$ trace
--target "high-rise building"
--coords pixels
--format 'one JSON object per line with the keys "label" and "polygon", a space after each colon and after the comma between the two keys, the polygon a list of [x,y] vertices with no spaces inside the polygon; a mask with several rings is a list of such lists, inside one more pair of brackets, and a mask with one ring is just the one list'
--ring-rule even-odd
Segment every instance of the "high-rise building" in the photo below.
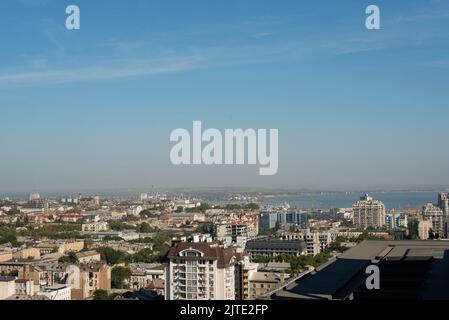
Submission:
{"label": "high-rise building", "polygon": [[214,226],[216,240],[230,244],[242,244],[239,242],[245,243],[249,239],[255,238],[257,235],[257,221],[251,222],[242,222],[240,223],[233,221],[229,223],[224,223],[218,224]]}
{"label": "high-rise building", "polygon": [[438,196],[438,205],[443,211],[443,213],[445,216],[449,216],[449,193],[440,193]]}
{"label": "high-rise building", "polygon": [[301,229],[308,229],[308,219],[307,212],[295,210],[282,211],[280,210],[267,210],[265,209],[260,211],[260,229],[273,229],[277,227],[287,229],[292,226],[297,226]]}
{"label": "high-rise building", "polygon": [[270,210],[264,209],[260,211],[260,224],[259,229],[262,230],[269,229],[273,229],[276,227],[277,221],[278,211],[274,210]]}
{"label": "high-rise building", "polygon": [[418,223],[418,235],[419,239],[423,240],[427,240],[429,237],[429,233],[432,228],[432,222],[428,220],[420,220]]}
{"label": "high-rise building", "polygon": [[35,192],[32,192],[31,194],[30,192],[29,199],[30,202],[38,200],[41,198],[39,193]]}
{"label": "high-rise building", "polygon": [[225,248],[220,246],[218,242],[178,242],[173,244],[167,256],[169,261],[166,271],[166,300],[235,300],[235,264],[237,261],[237,254],[234,248]]}
{"label": "high-rise building", "polygon": [[394,230],[398,228],[407,228],[408,224],[408,219],[407,215],[401,214],[401,213],[393,211],[387,214],[386,215],[386,228],[389,230]]}
{"label": "high-rise building", "polygon": [[353,204],[353,221],[354,225],[358,227],[363,229],[372,228],[382,228],[385,224],[385,206],[383,202],[374,199],[367,194],[363,197],[361,199]]}
{"label": "high-rise building", "polygon": [[432,223],[432,231],[434,234],[438,234],[439,236],[443,236],[445,232],[445,217],[443,213],[443,210],[437,206],[431,203],[427,203],[422,209],[422,214],[424,219],[430,220]]}
{"label": "high-rise building", "polygon": [[147,201],[149,197],[148,198],[148,193],[141,193],[140,196],[140,200],[143,201]]}

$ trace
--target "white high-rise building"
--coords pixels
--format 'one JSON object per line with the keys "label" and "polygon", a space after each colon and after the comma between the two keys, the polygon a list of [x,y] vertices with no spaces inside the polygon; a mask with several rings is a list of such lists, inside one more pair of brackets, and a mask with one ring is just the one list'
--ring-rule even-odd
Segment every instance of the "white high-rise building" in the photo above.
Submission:
{"label": "white high-rise building", "polygon": [[193,242],[178,242],[172,246],[168,254],[169,263],[166,269],[166,300],[235,300],[235,272],[236,254],[235,249],[222,247],[216,242],[201,242],[197,243]]}
{"label": "white high-rise building", "polygon": [[145,201],[149,199],[148,194],[149,193],[141,193],[140,195],[140,199],[141,201]]}
{"label": "white high-rise building", "polygon": [[440,193],[438,196],[438,203],[439,207],[443,210],[443,214],[446,216],[449,216],[449,193]]}
{"label": "white high-rise building", "polygon": [[439,234],[441,236],[443,236],[445,231],[445,225],[444,227],[445,217],[442,209],[438,207],[431,203],[427,203],[422,209],[422,214],[424,219],[430,220],[432,223],[432,232]]}
{"label": "white high-rise building", "polygon": [[354,225],[360,228],[364,229],[371,228],[380,228],[384,226],[386,221],[385,216],[385,206],[383,202],[374,199],[367,194],[358,201],[353,204],[353,221]]}
{"label": "white high-rise building", "polygon": [[40,194],[36,192],[32,192],[31,194],[30,192],[29,198],[30,203],[32,201],[39,200],[40,198]]}

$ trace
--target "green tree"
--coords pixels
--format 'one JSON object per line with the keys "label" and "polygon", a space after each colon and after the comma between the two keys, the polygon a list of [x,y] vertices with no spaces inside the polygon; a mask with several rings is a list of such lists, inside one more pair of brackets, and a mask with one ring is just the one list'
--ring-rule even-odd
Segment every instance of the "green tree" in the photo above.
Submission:
{"label": "green tree", "polygon": [[145,209],[147,210],[144,210],[139,213],[140,217],[144,219],[149,218],[154,218],[158,216],[158,215],[154,213],[155,212],[149,209]]}
{"label": "green tree", "polygon": [[128,224],[124,223],[120,221],[109,220],[108,222],[110,229],[116,231],[131,230],[135,230],[135,227],[132,226]]}
{"label": "green tree", "polygon": [[418,228],[419,222],[416,220],[411,220],[413,221],[409,221],[408,226],[409,234],[409,238],[412,239],[418,239],[419,237],[419,233]]}
{"label": "green tree", "polygon": [[97,289],[99,290],[95,290],[93,294],[93,300],[110,300],[110,296],[107,291],[102,289]]}
{"label": "green tree", "polygon": [[187,207],[186,212],[203,212],[203,213],[208,210],[212,208],[208,203],[201,203],[200,206],[193,208],[188,208]]}
{"label": "green tree", "polygon": [[68,254],[61,257],[58,260],[59,263],[63,263],[74,264],[78,262],[78,260],[77,256],[75,252],[69,252]]}
{"label": "green tree", "polygon": [[6,275],[13,277],[18,277],[19,271],[17,270],[13,270],[11,271]]}
{"label": "green tree", "polygon": [[225,207],[226,210],[231,211],[241,210],[242,209],[241,205],[237,204],[227,204]]}
{"label": "green tree", "polygon": [[111,284],[112,288],[121,289],[125,288],[125,281],[129,279],[131,275],[132,274],[130,269],[125,267],[115,267],[112,269],[111,276]]}
{"label": "green tree", "polygon": [[102,260],[106,261],[108,265],[114,265],[120,263],[125,262],[126,258],[126,254],[123,252],[114,249],[109,247],[105,247],[97,249],[98,252],[100,252]]}
{"label": "green tree", "polygon": [[144,222],[141,224],[140,224],[137,230],[138,232],[143,233],[150,233],[154,232],[154,230],[148,223]]}

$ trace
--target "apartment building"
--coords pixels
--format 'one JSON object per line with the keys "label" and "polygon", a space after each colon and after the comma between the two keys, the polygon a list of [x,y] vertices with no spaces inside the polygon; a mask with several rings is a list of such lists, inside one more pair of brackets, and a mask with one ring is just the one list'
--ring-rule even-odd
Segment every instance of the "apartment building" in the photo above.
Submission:
{"label": "apartment building", "polygon": [[235,249],[222,247],[218,242],[175,242],[169,251],[168,256],[169,261],[166,271],[166,300],[235,300],[235,264],[237,260]]}
{"label": "apartment building", "polygon": [[88,223],[82,224],[82,231],[85,232],[101,232],[106,231],[109,229],[108,224],[107,222],[90,222],[92,223]]}
{"label": "apartment building", "polygon": [[383,202],[374,199],[366,194],[365,196],[360,198],[361,199],[353,204],[353,222],[356,227],[363,229],[372,228],[376,229],[384,226],[386,221],[385,216],[385,206]]}
{"label": "apartment building", "polygon": [[418,223],[418,235],[419,239],[424,240],[430,239],[429,238],[429,233],[432,228],[432,221],[426,220],[420,220]]}
{"label": "apartment building", "polygon": [[256,238],[257,234],[257,227],[255,222],[245,223],[241,223],[237,221],[230,221],[232,222],[218,224],[214,226],[215,230],[215,236],[218,241],[224,242],[230,245],[233,244],[244,245],[248,239]]}
{"label": "apartment building", "polygon": [[249,256],[244,256],[235,266],[235,276],[236,300],[250,300],[250,290],[249,281],[250,277],[253,273],[258,271],[258,264],[250,262]]}
{"label": "apartment building", "polygon": [[36,249],[38,249],[41,255],[48,254],[54,252],[58,252],[62,254],[65,254],[66,252],[73,251],[77,252],[81,251],[84,247],[84,241],[69,241],[57,240],[55,241],[45,241],[40,243],[35,246]]}
{"label": "apartment building", "polygon": [[444,236],[445,230],[445,217],[442,209],[435,205],[431,203],[427,203],[422,209],[422,215],[423,219],[432,221],[432,231],[440,236]]}
{"label": "apartment building", "polygon": [[258,239],[248,241],[246,245],[246,250],[252,260],[259,256],[269,257],[273,257],[282,254],[287,254],[295,256],[298,256],[307,254],[307,247],[305,241],[297,239],[287,240],[268,238]]}
{"label": "apartment building", "polygon": [[316,255],[320,253],[325,251],[329,246],[336,238],[337,236],[333,233],[326,231],[314,231],[312,232],[297,232],[283,233],[281,238],[284,240],[294,240],[292,239],[302,240],[306,243],[307,251],[307,255]]}
{"label": "apartment building", "polygon": [[278,210],[262,209],[260,212],[260,229],[274,229],[278,227],[284,229],[288,229],[293,226],[298,226],[299,229],[308,229],[308,217],[307,212],[295,210]]}

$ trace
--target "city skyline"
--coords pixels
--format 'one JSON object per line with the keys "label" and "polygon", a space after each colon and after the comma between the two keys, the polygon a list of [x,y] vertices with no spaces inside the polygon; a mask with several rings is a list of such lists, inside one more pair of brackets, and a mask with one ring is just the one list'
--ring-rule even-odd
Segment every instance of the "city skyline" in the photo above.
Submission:
{"label": "city skyline", "polygon": [[[6,44],[0,53],[0,105],[3,121],[0,130],[1,157],[0,162],[0,193],[101,190],[115,188],[144,190],[152,186],[167,188],[208,187],[267,187],[277,189],[363,190],[375,187],[388,189],[397,186],[447,185],[449,152],[444,146],[444,138],[449,133],[446,83],[449,79],[449,5],[440,1],[411,1],[407,4],[376,0],[381,12],[381,30],[367,30],[364,25],[368,1],[329,2],[317,5],[286,1],[280,6],[268,1],[262,3],[217,1],[213,5],[205,1],[171,3],[139,1],[131,8],[123,1],[74,1],[81,9],[81,30],[71,31],[65,29],[65,7],[72,2],[45,0],[11,0],[0,3],[0,11],[9,13],[1,21],[0,36]],[[207,128],[279,128],[279,172],[274,177],[259,177],[257,166],[172,166],[169,158],[170,146],[169,136],[172,129],[189,127],[194,120],[201,120]]]}

